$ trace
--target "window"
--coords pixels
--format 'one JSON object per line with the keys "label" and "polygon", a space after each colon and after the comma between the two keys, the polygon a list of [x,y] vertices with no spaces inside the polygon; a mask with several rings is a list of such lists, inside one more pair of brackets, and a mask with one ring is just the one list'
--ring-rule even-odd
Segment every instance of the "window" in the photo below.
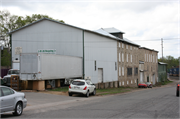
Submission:
{"label": "window", "polygon": [[14,91],[8,88],[3,87],[1,88],[4,95],[5,96],[9,95],[14,94]]}
{"label": "window", "polygon": [[121,44],[120,43],[119,41],[119,48]]}
{"label": "window", "polygon": [[122,48],[124,48],[124,44],[122,42]]}
{"label": "window", "polygon": [[117,70],[117,62],[115,62],[115,70]]}
{"label": "window", "polygon": [[153,62],[153,55],[151,55],[151,62]]}
{"label": "window", "polygon": [[148,54],[146,55],[147,57],[147,63],[148,61]]}
{"label": "window", "polygon": [[[72,82],[73,85],[85,85],[85,82],[81,82],[81,81],[74,81]],[[89,82],[88,83],[89,83]],[[89,84],[88,84],[89,85]]]}
{"label": "window", "polygon": [[132,53],[131,55],[131,63],[132,61]]}
{"label": "window", "polygon": [[127,81],[127,86],[129,83],[129,81]]}
{"label": "window", "polygon": [[122,62],[124,62],[124,54],[122,52]]}
{"label": "window", "polygon": [[132,46],[130,46],[130,50],[132,50]]}
{"label": "window", "polygon": [[146,61],[146,53],[145,55],[145,63]]}
{"label": "window", "polygon": [[127,68],[127,75],[130,76],[132,75],[132,68]]}
{"label": "window", "polygon": [[124,76],[124,67],[122,67],[122,76]]}
{"label": "window", "polygon": [[20,71],[18,70],[9,70],[8,72],[9,76],[11,74],[19,74]]}
{"label": "window", "polygon": [[138,75],[138,68],[136,68],[138,67],[134,68],[134,75]]}
{"label": "window", "polygon": [[124,81],[123,80],[122,85],[124,85]]}
{"label": "window", "polygon": [[135,82],[136,84],[136,80],[135,78]]}
{"label": "window", "polygon": [[149,53],[149,62],[151,62],[151,57]]}
{"label": "window", "polygon": [[119,76],[121,76],[121,67],[119,65]]}
{"label": "window", "polygon": [[126,49],[128,49],[128,45],[126,45]]}
{"label": "window", "polygon": [[119,53],[119,62],[121,62],[121,53]]}
{"label": "window", "polygon": [[96,70],[96,59],[94,63],[95,67],[95,72]]}
{"label": "window", "polygon": [[127,55],[127,59],[126,57],[128,63],[128,53]]}
{"label": "window", "polygon": [[155,60],[154,59],[154,54],[153,57],[153,64]]}
{"label": "window", "polygon": [[133,83],[131,79],[131,85]]}
{"label": "window", "polygon": [[119,86],[121,86],[121,82],[119,82]]}
{"label": "window", "polygon": [[90,82],[85,82],[89,85],[90,85]]}

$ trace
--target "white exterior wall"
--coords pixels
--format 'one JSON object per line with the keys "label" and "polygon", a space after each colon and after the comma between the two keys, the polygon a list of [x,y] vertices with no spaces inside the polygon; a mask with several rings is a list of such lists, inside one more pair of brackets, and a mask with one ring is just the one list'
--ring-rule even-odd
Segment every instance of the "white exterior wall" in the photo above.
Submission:
{"label": "white exterior wall", "polygon": [[[85,56],[85,77],[86,77],[90,76],[93,83],[99,83],[98,80],[98,68],[103,68],[103,83],[106,82],[118,81],[117,80],[117,70],[115,70],[115,63],[116,61],[117,63],[117,41],[101,36],[88,32],[84,32],[84,36]],[[96,71],[95,68],[95,59],[96,61]],[[118,64],[116,63],[117,64],[118,67]]]}
{"label": "white exterior wall", "polygon": [[65,25],[58,23],[53,22],[48,20],[44,20],[37,23],[22,29],[13,33],[12,36],[12,59],[13,61],[16,57],[17,58],[19,59],[19,55],[15,55],[15,47],[22,47],[22,53],[37,53],[38,51],[38,49],[56,49],[56,54],[63,55],[76,56],[81,57],[83,56],[82,49],[82,30]]}

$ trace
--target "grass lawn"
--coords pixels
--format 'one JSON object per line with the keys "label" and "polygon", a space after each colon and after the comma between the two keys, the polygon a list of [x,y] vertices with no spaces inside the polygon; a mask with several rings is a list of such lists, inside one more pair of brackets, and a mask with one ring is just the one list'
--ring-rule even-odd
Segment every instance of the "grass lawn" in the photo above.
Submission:
{"label": "grass lawn", "polygon": [[57,88],[49,90],[50,91],[56,91],[63,92],[67,92],[69,87],[59,87],[61,88]]}
{"label": "grass lawn", "polygon": [[[99,95],[105,95],[114,94],[128,92],[134,89],[138,89],[137,88],[127,87],[120,87],[118,88],[114,88],[100,89],[96,89],[96,94]],[[64,92],[68,92],[68,87],[59,87],[61,88],[57,88],[48,90],[49,91],[53,91]]]}
{"label": "grass lawn", "polygon": [[[135,87],[121,87],[117,88],[113,88],[101,89],[96,89],[96,95],[105,95],[114,94],[128,92],[133,90],[137,90],[139,88]],[[61,92],[66,93],[68,92],[68,88],[70,87],[59,87],[61,88],[57,88],[48,90],[49,91]],[[174,81],[165,81],[163,82],[159,82],[155,87],[159,85],[159,86],[162,85],[166,85],[173,82]]]}
{"label": "grass lawn", "polygon": [[167,81],[169,80],[163,82],[160,84],[165,85],[169,84],[167,83],[172,83],[174,81]]}
{"label": "grass lawn", "polygon": [[137,88],[127,87],[121,87],[117,88],[113,88],[101,89],[97,89],[96,91],[97,95],[105,95],[114,94],[121,93],[128,92],[134,89],[138,89]]}

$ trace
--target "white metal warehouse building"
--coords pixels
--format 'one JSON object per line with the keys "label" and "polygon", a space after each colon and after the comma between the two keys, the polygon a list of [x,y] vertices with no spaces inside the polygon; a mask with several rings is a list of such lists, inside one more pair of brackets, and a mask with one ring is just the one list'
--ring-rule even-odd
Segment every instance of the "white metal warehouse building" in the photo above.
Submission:
{"label": "white metal warehouse building", "polygon": [[[103,30],[93,31],[88,30],[70,25],[60,22],[45,18],[42,19],[35,22],[13,31],[9,33],[10,35],[10,39],[12,43],[12,61],[19,58],[20,53],[36,53],[40,50],[46,50],[50,49],[55,50],[57,55],[63,55],[81,57],[83,58],[82,66],[82,77],[90,77],[92,82],[95,84],[102,83],[118,81],[118,45],[117,45],[119,41],[124,42],[129,44],[133,44],[131,41],[128,41],[122,38],[119,38],[107,33]],[[140,45],[134,44],[137,47]]]}

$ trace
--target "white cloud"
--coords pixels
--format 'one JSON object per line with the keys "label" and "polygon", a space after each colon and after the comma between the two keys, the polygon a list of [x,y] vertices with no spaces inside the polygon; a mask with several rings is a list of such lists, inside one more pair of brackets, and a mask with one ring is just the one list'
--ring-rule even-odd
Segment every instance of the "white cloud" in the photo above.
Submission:
{"label": "white cloud", "polygon": [[[179,21],[180,23],[179,14],[179,4],[178,0],[172,2],[168,0],[151,0],[153,1],[145,0],[100,0],[72,0],[68,1],[62,0],[30,0],[32,1],[26,0],[2,0],[2,9],[7,9],[13,14],[22,16],[34,14],[45,14],[56,19],[64,20],[67,23],[79,27],[92,30],[96,30],[100,28],[114,27],[126,33],[124,36],[129,39],[139,44],[144,47],[149,47],[147,48],[158,50],[159,52],[159,56],[161,56],[161,43],[160,38],[178,38],[180,33],[179,28]],[[173,39],[164,41],[164,56],[171,55],[175,57],[179,57],[180,53],[174,52],[178,50],[179,44],[178,39]],[[141,40],[150,40],[152,39],[159,39],[159,41],[138,41]]]}

